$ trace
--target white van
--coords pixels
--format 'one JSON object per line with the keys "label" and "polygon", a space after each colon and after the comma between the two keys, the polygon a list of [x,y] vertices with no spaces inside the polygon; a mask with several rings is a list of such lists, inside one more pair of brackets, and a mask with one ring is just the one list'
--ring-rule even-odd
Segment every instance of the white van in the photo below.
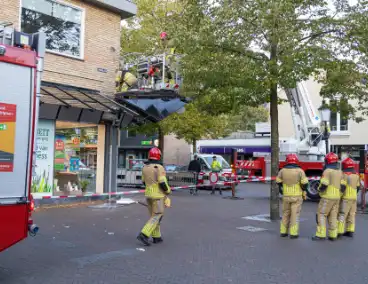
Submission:
{"label": "white van", "polygon": [[[211,165],[213,161],[213,157],[215,156],[217,160],[220,164],[222,168],[222,169],[220,173],[218,173],[219,177],[219,182],[229,182],[233,180],[232,175],[232,171],[231,167],[227,161],[220,155],[210,154],[196,154],[198,158],[201,165],[201,170],[203,174],[204,172],[203,179],[203,184],[205,187],[210,186],[209,178],[209,174],[212,172],[211,169]],[[223,185],[225,186],[220,186],[227,188],[231,186],[227,185]],[[194,154],[192,158],[193,160],[194,158]]]}

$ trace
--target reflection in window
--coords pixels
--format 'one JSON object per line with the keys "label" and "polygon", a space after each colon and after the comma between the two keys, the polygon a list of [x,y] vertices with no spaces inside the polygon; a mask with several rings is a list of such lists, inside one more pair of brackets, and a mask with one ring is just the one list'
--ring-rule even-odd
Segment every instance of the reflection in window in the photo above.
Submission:
{"label": "reflection in window", "polygon": [[337,113],[335,112],[331,112],[330,123],[331,132],[332,131],[337,131]]}
{"label": "reflection in window", "polygon": [[41,31],[45,33],[47,38],[46,45],[47,50],[57,52],[62,54],[80,57],[82,53],[81,48],[81,42],[82,10],[81,10],[49,0],[22,0],[22,5],[21,26],[22,32],[29,33],[35,33]]}

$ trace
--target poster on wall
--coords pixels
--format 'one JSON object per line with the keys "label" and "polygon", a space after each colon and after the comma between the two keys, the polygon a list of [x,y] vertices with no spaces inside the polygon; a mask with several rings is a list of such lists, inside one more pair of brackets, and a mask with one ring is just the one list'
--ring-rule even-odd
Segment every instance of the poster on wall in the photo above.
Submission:
{"label": "poster on wall", "polygon": [[80,160],[79,157],[70,157],[70,170],[71,172],[75,172],[79,171],[79,164]]}
{"label": "poster on wall", "polygon": [[55,160],[54,169],[57,171],[64,171],[65,167],[65,136],[63,135],[56,135],[55,138]]}
{"label": "poster on wall", "polygon": [[35,175],[33,176],[32,189],[32,193],[51,193],[53,188],[54,157],[54,148],[55,126],[54,121],[46,120],[39,120],[38,123],[35,149],[36,155],[36,160]]}
{"label": "poster on wall", "polygon": [[14,166],[15,139],[16,127],[16,105],[10,104],[0,103],[0,172],[13,172]]}

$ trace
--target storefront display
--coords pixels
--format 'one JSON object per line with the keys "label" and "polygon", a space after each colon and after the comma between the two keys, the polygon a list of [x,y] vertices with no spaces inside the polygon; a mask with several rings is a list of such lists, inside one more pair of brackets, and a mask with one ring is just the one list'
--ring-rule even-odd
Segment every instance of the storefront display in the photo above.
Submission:
{"label": "storefront display", "polygon": [[57,195],[65,194],[66,195],[81,194],[84,192],[96,192],[97,151],[98,133],[98,127],[94,125],[90,125],[62,122],[57,122],[56,127],[56,138],[55,145],[56,149],[55,154],[55,174],[56,186],[54,194]]}
{"label": "storefront display", "polygon": [[53,174],[54,176],[54,150],[55,128],[55,122],[50,120],[39,120],[38,123],[35,149],[36,155],[36,164],[35,171],[33,176],[32,185],[32,193],[40,195],[51,195],[54,185]]}

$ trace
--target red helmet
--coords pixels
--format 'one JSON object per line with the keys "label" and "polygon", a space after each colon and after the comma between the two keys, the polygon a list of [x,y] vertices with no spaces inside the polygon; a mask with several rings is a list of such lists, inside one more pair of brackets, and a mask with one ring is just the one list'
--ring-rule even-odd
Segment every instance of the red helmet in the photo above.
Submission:
{"label": "red helmet", "polygon": [[160,37],[161,41],[162,40],[166,39],[168,35],[167,34],[166,32],[161,32]]}
{"label": "red helmet", "polygon": [[331,152],[329,153],[325,156],[325,162],[326,164],[330,164],[337,163],[338,161],[338,157],[335,153]]}
{"label": "red helmet", "polygon": [[351,158],[347,158],[343,160],[342,163],[342,169],[356,168],[355,167],[355,163]]}
{"label": "red helmet", "polygon": [[298,156],[295,154],[288,154],[286,157],[286,163],[289,164],[298,164],[299,162]]}
{"label": "red helmet", "polygon": [[156,147],[150,149],[148,155],[148,159],[153,160],[157,160],[157,161],[161,160],[161,154],[162,156],[160,149]]}

